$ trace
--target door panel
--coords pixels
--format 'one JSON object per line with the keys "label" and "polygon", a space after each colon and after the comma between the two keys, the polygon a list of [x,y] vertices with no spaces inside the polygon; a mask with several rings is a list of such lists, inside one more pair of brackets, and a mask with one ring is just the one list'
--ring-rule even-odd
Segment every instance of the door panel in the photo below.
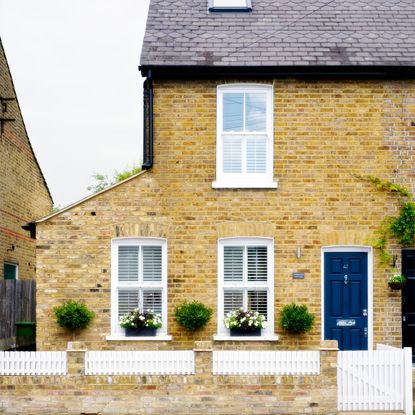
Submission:
{"label": "door panel", "polygon": [[412,360],[415,364],[415,249],[404,249],[402,252],[402,274],[407,278],[407,282],[402,291],[402,343],[403,347],[412,347]]}
{"label": "door panel", "polygon": [[325,279],[324,298],[325,319],[324,336],[325,339],[335,339],[338,341],[340,350],[367,350],[368,346],[368,319],[367,315],[368,303],[368,257],[367,253],[361,252],[337,252],[335,253],[324,253],[324,259]]}

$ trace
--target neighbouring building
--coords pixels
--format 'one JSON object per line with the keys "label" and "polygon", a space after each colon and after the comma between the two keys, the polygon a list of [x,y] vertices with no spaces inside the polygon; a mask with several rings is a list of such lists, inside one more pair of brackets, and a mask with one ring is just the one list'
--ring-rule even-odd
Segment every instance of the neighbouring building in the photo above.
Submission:
{"label": "neighbouring building", "polygon": [[[78,336],[91,349],[184,349],[192,346],[195,340],[211,340],[215,349],[284,349],[296,347],[296,340],[279,327],[278,320],[282,306],[292,302],[306,304],[316,319],[312,332],[299,337],[300,348],[316,348],[322,339],[337,339],[342,349],[372,349],[377,342],[401,346],[403,332],[409,333],[405,345],[412,345],[412,329],[402,321],[402,293],[389,289],[387,281],[392,266],[383,266],[373,243],[385,217],[399,211],[399,200],[392,194],[381,191],[360,177],[368,175],[406,186],[414,193],[415,85],[415,6],[412,1],[337,0],[323,5],[312,0],[277,2],[270,0],[151,0],[140,68],[144,78],[144,171],[112,187],[37,221],[37,339],[40,350],[64,349],[69,336],[55,324],[52,309],[68,298],[82,299],[97,314],[90,327]],[[154,309],[162,314],[163,326],[154,338],[126,338],[118,323],[119,316],[137,306]],[[266,315],[269,325],[256,339],[230,336],[222,321],[226,312],[241,307],[252,308]],[[200,300],[215,311],[209,325],[197,333],[188,333],[175,322],[174,310],[183,300]],[[396,267],[401,267],[401,246],[391,245]],[[406,291],[406,304],[415,303],[413,290]],[[411,265],[407,265],[407,277],[412,277]]]}
{"label": "neighbouring building", "polygon": [[[53,201],[29,140],[17,99],[10,71],[1,41],[0,42],[0,281],[5,280],[34,280],[36,268],[36,250],[35,229],[31,227],[23,229],[28,223],[41,216],[51,212]],[[15,342],[14,334],[14,326],[15,322],[10,319],[21,319],[25,316],[30,315],[34,318],[35,298],[30,299],[34,312],[22,309],[29,309],[30,305],[15,304],[21,301],[25,301],[25,296],[30,294],[30,290],[26,293],[22,286],[16,292],[10,287],[3,284],[0,295],[1,302],[0,311],[0,350],[9,346]],[[13,293],[13,298],[8,297]]]}

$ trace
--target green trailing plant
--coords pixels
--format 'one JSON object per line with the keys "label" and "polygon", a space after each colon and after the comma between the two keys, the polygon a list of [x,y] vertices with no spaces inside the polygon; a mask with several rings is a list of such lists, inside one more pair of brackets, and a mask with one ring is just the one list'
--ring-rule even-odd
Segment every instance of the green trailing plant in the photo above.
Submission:
{"label": "green trailing plant", "polygon": [[386,217],[377,233],[378,235],[377,239],[373,242],[373,246],[379,250],[379,255],[381,263],[385,265],[389,264],[392,260],[392,256],[387,250],[388,241],[390,237],[395,237],[402,246],[411,246],[415,245],[415,204],[413,200],[413,196],[409,190],[405,187],[394,183],[390,181],[384,181],[374,176],[370,176],[355,175],[359,179],[373,183],[379,191],[387,191],[398,196],[400,200],[400,208],[398,217]]}
{"label": "green trailing plant", "polygon": [[179,305],[175,310],[175,317],[177,322],[182,326],[189,331],[194,331],[203,327],[208,323],[212,315],[212,309],[207,307],[203,303],[196,301],[188,302],[186,301]]}
{"label": "green trailing plant", "polygon": [[299,305],[292,303],[283,306],[281,312],[279,323],[282,328],[287,331],[294,334],[300,334],[305,333],[311,330],[314,323],[314,317],[308,310],[307,305]]}
{"label": "green trailing plant", "polygon": [[390,181],[386,181],[382,180],[377,177],[370,175],[355,175],[358,179],[370,182],[374,184],[378,190],[383,191],[388,191],[397,194],[401,197],[406,198],[412,198],[411,192],[405,187],[397,184]]}
{"label": "green trailing plant", "polygon": [[389,228],[393,236],[398,237],[399,243],[403,246],[413,246],[415,243],[415,203],[411,201],[401,204],[399,216],[390,220],[390,226]]}
{"label": "green trailing plant", "polygon": [[53,311],[56,317],[58,325],[72,332],[74,339],[75,337],[75,332],[86,328],[94,317],[95,313],[88,309],[84,303],[72,300],[68,300],[60,306],[54,308]]}

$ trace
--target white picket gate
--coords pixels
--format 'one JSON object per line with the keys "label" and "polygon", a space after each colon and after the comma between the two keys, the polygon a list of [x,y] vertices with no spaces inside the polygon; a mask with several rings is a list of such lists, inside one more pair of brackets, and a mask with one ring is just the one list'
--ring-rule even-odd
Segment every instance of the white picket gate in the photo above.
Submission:
{"label": "white picket gate", "polygon": [[319,351],[213,351],[213,374],[216,375],[318,375],[320,372],[320,355]]}
{"label": "white picket gate", "polygon": [[411,348],[399,349],[381,345],[378,350],[370,351],[339,351],[338,356],[337,383],[338,387],[338,411],[404,411],[408,415],[412,415],[412,363]]}
{"label": "white picket gate", "polygon": [[48,352],[44,351],[40,352],[14,352],[2,351],[0,354],[0,375],[65,375],[67,372],[67,361],[66,352]]}
{"label": "white picket gate", "polygon": [[195,374],[195,359],[193,351],[87,351],[85,358],[85,375],[133,375],[137,374],[148,375],[160,375]]}

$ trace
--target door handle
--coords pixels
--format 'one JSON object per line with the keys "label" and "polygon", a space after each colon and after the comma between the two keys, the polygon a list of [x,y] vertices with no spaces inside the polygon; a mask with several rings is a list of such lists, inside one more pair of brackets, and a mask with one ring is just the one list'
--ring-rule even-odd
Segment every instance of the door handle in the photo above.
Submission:
{"label": "door handle", "polygon": [[367,309],[363,309],[362,311],[362,315],[365,317],[369,316],[368,315],[368,313]]}
{"label": "door handle", "polygon": [[344,276],[344,284],[346,284],[347,286],[348,282],[348,276],[346,273]]}

